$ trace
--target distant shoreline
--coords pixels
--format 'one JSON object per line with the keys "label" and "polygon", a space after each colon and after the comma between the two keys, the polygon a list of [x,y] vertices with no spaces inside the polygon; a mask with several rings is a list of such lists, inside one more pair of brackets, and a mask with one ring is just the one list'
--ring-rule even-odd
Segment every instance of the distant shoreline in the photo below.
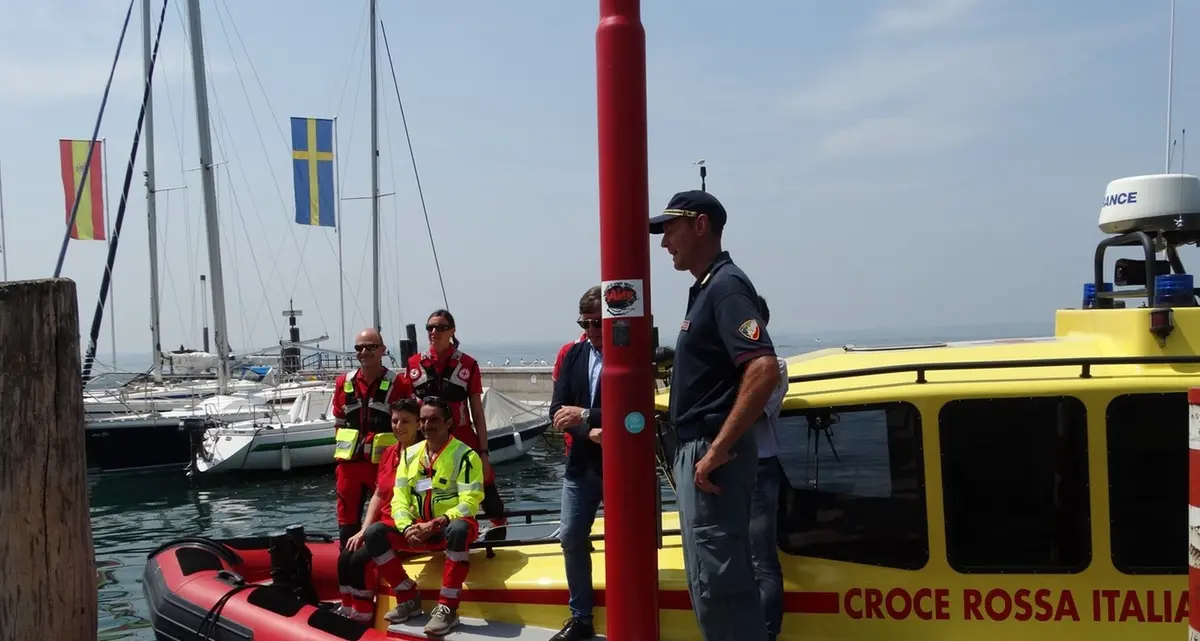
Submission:
{"label": "distant shoreline", "polygon": [[[1010,337],[1017,338],[1053,335],[1053,322],[1029,321],[1023,322],[954,325],[866,330],[833,330],[817,332],[789,332],[773,337],[778,350],[786,356],[851,343],[863,344],[878,343],[895,344],[907,342],[951,341]],[[560,346],[573,338],[568,331],[561,339],[550,341],[519,341],[500,343],[464,343],[462,347],[485,367],[500,368],[508,360],[508,367],[519,367],[521,359],[538,362],[545,361],[547,367],[551,365]],[[148,352],[118,352],[117,357],[118,372],[146,371],[153,360]],[[101,346],[97,352],[97,371],[107,371],[112,355]],[[668,334],[660,329],[660,344],[673,345],[676,337],[674,332]]]}

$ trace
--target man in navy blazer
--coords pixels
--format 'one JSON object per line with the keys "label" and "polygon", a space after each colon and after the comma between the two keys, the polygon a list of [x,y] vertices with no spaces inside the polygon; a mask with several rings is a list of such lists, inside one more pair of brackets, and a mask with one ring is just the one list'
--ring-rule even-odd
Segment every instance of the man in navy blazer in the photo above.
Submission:
{"label": "man in navy blazer", "polygon": [[576,343],[565,354],[554,388],[550,410],[553,427],[570,435],[563,485],[559,538],[563,549],[571,618],[550,641],[574,641],[591,638],[595,634],[592,620],[593,594],[590,534],[603,494],[601,446],[600,374],[602,365],[601,288],[593,285],[580,299],[578,324],[586,331],[587,340]]}

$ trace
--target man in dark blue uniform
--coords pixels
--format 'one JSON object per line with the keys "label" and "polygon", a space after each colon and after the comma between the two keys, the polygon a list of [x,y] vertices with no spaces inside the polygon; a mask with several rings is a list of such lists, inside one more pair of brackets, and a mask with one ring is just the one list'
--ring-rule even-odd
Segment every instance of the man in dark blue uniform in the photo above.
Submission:
{"label": "man in dark blue uniform", "polygon": [[758,460],[754,425],[779,381],[777,358],[758,306],[758,294],[749,278],[720,246],[727,215],[719,200],[702,190],[676,193],[662,214],[650,219],[650,234],[662,234],[662,245],[671,254],[676,270],[692,272],[696,279],[689,292],[688,307],[677,340],[670,392],[669,418],[679,437],[673,467],[683,540],[685,567],[692,601],[704,641],[766,641],[768,637],[753,567],[749,527]]}

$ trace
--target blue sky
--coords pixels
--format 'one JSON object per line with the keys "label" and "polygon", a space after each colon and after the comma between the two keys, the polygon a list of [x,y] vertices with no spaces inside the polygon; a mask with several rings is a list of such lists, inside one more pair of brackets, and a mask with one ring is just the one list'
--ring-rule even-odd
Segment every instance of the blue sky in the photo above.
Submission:
{"label": "blue sky", "polygon": [[[1099,234],[1095,223],[1106,182],[1117,177],[1162,171],[1166,147],[1167,0],[789,2],[693,0],[643,3],[647,31],[651,210],[661,209],[673,192],[698,186],[694,160],[707,158],[710,188],[731,212],[725,245],[772,304],[772,327],[791,332],[1050,320],[1053,308],[1077,305]],[[436,3],[380,0],[380,14],[388,35],[451,308],[465,343],[570,339],[578,296],[599,279],[595,107],[595,2],[548,0]],[[337,238],[332,231],[295,225],[287,128],[289,116],[337,117],[342,198],[369,195],[366,1],[202,0],[221,220],[230,338],[235,350],[273,344],[286,330],[280,311],[294,298],[306,337],[328,333],[339,344]],[[0,0],[0,143],[10,279],[51,275],[65,224],[56,140],[89,136],[126,6],[124,1]],[[155,82],[157,176],[158,196],[163,344],[199,346],[201,309],[198,275],[208,273],[184,3],[171,0]],[[442,300],[381,37],[380,46],[381,192],[382,231],[385,336],[400,338],[400,323],[420,323]],[[118,351],[149,351],[144,151],[139,154],[114,273]],[[110,215],[114,216],[141,97],[141,32],[138,2],[100,134],[109,141]],[[370,324],[369,200],[342,201],[347,334]],[[1176,15],[1174,129],[1188,128],[1200,101],[1194,78],[1200,55],[1194,31],[1200,8],[1181,2]],[[651,245],[654,316],[669,336],[682,317],[690,275],[676,272],[658,243]],[[71,241],[63,274],[77,281],[85,333],[93,311],[106,251],[103,243]],[[109,353],[107,324],[101,334],[101,356]]]}

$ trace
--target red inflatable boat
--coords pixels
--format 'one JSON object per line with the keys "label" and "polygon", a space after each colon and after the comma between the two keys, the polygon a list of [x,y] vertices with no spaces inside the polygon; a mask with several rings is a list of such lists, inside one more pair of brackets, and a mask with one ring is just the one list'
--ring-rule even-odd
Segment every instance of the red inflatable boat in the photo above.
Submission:
{"label": "red inflatable boat", "polygon": [[338,542],[328,535],[305,534],[302,528],[293,528],[279,535],[219,540],[191,537],[171,541],[149,554],[142,588],[149,606],[151,622],[157,638],[177,640],[254,641],[316,641],[426,638],[402,633],[378,631],[333,613],[333,608],[340,600],[337,585]]}

